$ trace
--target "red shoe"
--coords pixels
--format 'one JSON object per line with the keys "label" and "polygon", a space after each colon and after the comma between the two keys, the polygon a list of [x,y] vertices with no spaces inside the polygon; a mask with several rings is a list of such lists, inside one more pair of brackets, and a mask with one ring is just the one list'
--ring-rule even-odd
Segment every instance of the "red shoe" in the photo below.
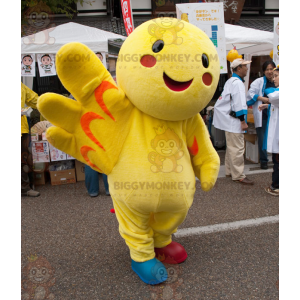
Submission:
{"label": "red shoe", "polygon": [[183,246],[176,242],[172,241],[170,244],[162,248],[154,248],[156,256],[156,258],[162,262],[169,264],[177,264],[181,263],[185,261],[187,257],[187,254]]}

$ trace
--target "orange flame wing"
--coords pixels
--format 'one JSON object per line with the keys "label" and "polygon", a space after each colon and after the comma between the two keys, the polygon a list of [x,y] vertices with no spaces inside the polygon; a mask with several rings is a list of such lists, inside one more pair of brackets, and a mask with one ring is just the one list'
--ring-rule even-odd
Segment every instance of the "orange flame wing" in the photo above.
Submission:
{"label": "orange flame wing", "polygon": [[88,154],[89,151],[95,151],[94,149],[88,146],[82,146],[80,150],[81,153],[83,157],[90,167],[95,168],[99,170],[99,172],[103,173],[103,171],[90,161],[87,154]]}
{"label": "orange flame wing", "polygon": [[[97,114],[93,112],[88,112],[82,116],[80,121],[81,125],[82,128],[86,135],[97,145],[102,149],[105,151],[104,147],[103,146],[96,138],[93,134],[90,129],[90,124],[93,120],[97,119],[101,119],[105,120],[104,118]],[[103,98],[103,94],[106,90],[111,89],[118,89],[116,86],[111,83],[107,81],[103,81],[96,89],[94,93],[95,93],[95,97],[97,102],[106,115],[108,115],[114,122],[115,120],[113,116],[105,104]],[[95,151],[94,149],[86,145],[81,147],[80,152],[84,159],[88,164],[90,166],[94,168],[99,170],[100,172],[104,172],[89,160],[88,156],[88,152],[91,151]]]}
{"label": "orange flame wing", "polygon": [[191,155],[193,156],[197,155],[199,149],[198,146],[197,140],[195,136],[194,137],[193,145],[190,147],[188,147],[188,149]]}
{"label": "orange flame wing", "polygon": [[115,121],[114,117],[108,109],[104,102],[103,98],[103,94],[106,90],[111,89],[118,89],[116,86],[111,83],[107,81],[104,81],[96,88],[95,93],[95,97],[97,102],[101,108],[104,112],[106,114],[113,120]]}
{"label": "orange flame wing", "polygon": [[80,122],[81,122],[81,126],[83,130],[90,139],[101,148],[105,151],[104,147],[101,144],[96,138],[93,134],[90,129],[90,122],[96,119],[103,119],[104,121],[104,118],[97,114],[93,112],[88,112],[82,116]]}

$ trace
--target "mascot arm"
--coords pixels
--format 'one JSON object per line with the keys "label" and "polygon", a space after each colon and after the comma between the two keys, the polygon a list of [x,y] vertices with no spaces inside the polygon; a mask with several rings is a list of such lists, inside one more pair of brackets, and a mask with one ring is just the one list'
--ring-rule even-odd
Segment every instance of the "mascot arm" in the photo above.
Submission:
{"label": "mascot arm", "polygon": [[42,115],[54,125],[47,130],[47,139],[53,146],[71,155],[77,159],[91,166],[93,169],[106,174],[109,174],[117,162],[125,139],[129,130],[131,112],[133,107],[130,101],[126,97],[123,91],[117,86],[109,73],[96,55],[85,45],[78,43],[69,43],[62,47],[58,52],[56,56],[56,67],[58,75],[64,86],[75,98],[77,101],[72,100],[63,96],[51,93],[43,94],[38,100],[38,108]]}
{"label": "mascot arm", "polygon": [[188,148],[191,155],[191,159],[193,167],[195,174],[199,179],[201,183],[202,190],[207,191],[211,190],[216,182],[219,171],[220,164],[220,160],[218,155],[213,146],[210,140],[208,131],[200,115],[198,114],[187,121],[187,131],[186,135]]}

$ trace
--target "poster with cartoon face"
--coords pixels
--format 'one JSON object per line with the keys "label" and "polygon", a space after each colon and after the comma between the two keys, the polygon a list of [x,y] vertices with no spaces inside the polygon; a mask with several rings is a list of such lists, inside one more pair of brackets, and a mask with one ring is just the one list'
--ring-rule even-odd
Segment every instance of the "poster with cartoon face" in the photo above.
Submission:
{"label": "poster with cartoon face", "polygon": [[43,53],[45,54],[37,54],[37,56],[39,71],[40,77],[52,76],[56,75],[55,62],[55,54]]}
{"label": "poster with cartoon face", "polygon": [[67,160],[66,159],[66,153],[65,153],[49,144],[50,148],[50,157],[52,162],[55,161]]}
{"label": "poster with cartoon face", "polygon": [[101,61],[107,70],[106,56],[106,53],[105,52],[95,51],[95,53],[97,56]]}
{"label": "poster with cartoon face", "polygon": [[35,77],[35,54],[21,54],[21,76]]}
{"label": "poster with cartoon face", "polygon": [[279,66],[279,18],[274,18],[274,32],[273,49],[273,60],[277,67],[278,64]]}

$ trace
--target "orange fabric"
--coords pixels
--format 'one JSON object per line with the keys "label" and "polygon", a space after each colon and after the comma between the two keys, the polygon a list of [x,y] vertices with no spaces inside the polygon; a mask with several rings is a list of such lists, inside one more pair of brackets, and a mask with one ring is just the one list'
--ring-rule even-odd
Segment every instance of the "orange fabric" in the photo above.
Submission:
{"label": "orange fabric", "polygon": [[99,172],[103,173],[103,171],[90,161],[87,154],[88,154],[89,151],[95,151],[94,149],[88,146],[82,146],[80,150],[81,153],[84,159],[86,160],[87,164],[93,168],[95,168],[99,170]]}
{"label": "orange fabric", "polygon": [[103,119],[104,121],[104,118],[97,114],[93,112],[88,112],[82,116],[81,121],[80,119],[82,129],[91,140],[105,151],[104,147],[101,144],[96,138],[93,134],[90,129],[90,122],[96,119]]}
{"label": "orange fabric", "polygon": [[198,150],[198,145],[195,135],[194,138],[193,144],[190,148],[189,146],[188,149],[191,155],[195,156],[196,155],[197,155],[199,148]]}
{"label": "orange fabric", "polygon": [[106,90],[111,89],[118,89],[116,86],[111,83],[107,81],[104,81],[96,88],[95,93],[96,100],[99,105],[104,112],[113,120],[115,121],[114,117],[112,115],[106,106],[103,99],[103,94]]}

